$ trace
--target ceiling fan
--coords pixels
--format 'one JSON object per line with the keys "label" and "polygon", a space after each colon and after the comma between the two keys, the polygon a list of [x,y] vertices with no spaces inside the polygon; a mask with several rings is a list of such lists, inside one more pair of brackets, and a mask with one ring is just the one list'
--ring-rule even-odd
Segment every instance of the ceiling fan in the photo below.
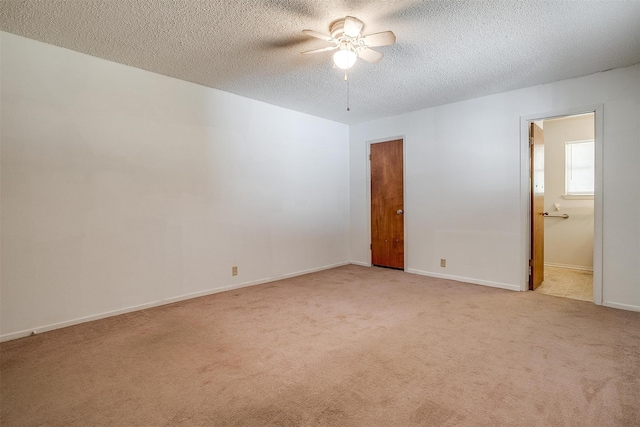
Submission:
{"label": "ceiling fan", "polygon": [[326,35],[313,30],[303,30],[302,33],[331,43],[334,45],[323,48],[302,52],[302,54],[311,54],[329,51],[339,50],[333,54],[333,59],[336,67],[346,70],[352,67],[355,63],[358,57],[372,63],[376,63],[382,59],[383,54],[370,48],[373,47],[391,45],[395,43],[396,39],[395,34],[391,31],[386,31],[363,36],[361,32],[364,26],[363,22],[356,18],[351,16],[348,16],[333,23],[330,28],[330,35]]}

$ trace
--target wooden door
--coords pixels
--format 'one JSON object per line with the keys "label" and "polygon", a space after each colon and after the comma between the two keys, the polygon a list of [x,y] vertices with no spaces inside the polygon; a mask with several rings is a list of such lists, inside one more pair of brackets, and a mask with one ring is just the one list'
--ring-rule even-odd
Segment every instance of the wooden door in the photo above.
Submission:
{"label": "wooden door", "polygon": [[400,269],[404,269],[404,216],[403,183],[403,140],[395,140],[386,142],[371,144],[370,157],[371,169],[371,232],[372,240],[371,245],[373,265]]}
{"label": "wooden door", "polygon": [[530,127],[531,189],[531,253],[530,266],[529,289],[534,290],[541,284],[544,279],[544,218],[543,214],[544,208],[544,137],[543,130],[536,123],[531,123]]}

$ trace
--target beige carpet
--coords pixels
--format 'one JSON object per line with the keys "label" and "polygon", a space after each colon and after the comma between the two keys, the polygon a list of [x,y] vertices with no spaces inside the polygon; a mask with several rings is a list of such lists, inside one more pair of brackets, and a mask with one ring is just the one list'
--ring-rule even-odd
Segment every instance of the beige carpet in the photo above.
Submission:
{"label": "beige carpet", "polygon": [[418,276],[386,269],[346,266],[322,272],[124,315],[8,342],[1,344],[1,426],[14,426],[542,426],[640,426],[640,314],[595,306],[591,303],[528,292],[520,293]]}

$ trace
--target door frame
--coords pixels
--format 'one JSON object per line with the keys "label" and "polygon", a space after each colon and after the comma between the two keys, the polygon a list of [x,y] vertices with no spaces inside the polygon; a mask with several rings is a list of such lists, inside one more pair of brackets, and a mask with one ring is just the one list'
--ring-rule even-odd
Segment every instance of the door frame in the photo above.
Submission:
{"label": "door frame", "polygon": [[595,170],[594,195],[594,242],[593,261],[594,303],[602,306],[603,298],[603,151],[604,138],[603,125],[604,104],[593,104],[584,106],[564,109],[528,115],[520,117],[521,188],[521,208],[522,230],[520,268],[522,280],[520,286],[521,291],[528,291],[529,269],[529,260],[531,256],[531,232],[530,167],[529,129],[530,122],[587,113],[594,113]]}
{"label": "door frame", "polygon": [[403,271],[407,271],[408,267],[408,253],[407,249],[408,245],[407,220],[407,208],[408,204],[407,195],[407,183],[406,176],[407,172],[406,153],[406,142],[407,140],[405,135],[393,136],[368,140],[366,142],[366,192],[367,214],[367,234],[370,245],[368,266],[373,266],[372,261],[371,245],[372,241],[371,224],[371,166],[370,162],[371,146],[373,144],[387,142],[397,140],[402,140],[403,160],[403,223],[404,245],[403,249],[404,255],[404,266]]}

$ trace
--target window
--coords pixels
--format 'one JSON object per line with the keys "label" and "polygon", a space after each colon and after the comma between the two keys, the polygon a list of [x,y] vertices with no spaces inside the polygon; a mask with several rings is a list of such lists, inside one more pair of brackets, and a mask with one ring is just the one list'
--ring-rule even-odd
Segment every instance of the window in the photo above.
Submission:
{"label": "window", "polygon": [[593,196],[594,192],[594,184],[595,178],[594,167],[595,163],[594,144],[593,140],[584,141],[566,142],[565,145],[565,196]]}

